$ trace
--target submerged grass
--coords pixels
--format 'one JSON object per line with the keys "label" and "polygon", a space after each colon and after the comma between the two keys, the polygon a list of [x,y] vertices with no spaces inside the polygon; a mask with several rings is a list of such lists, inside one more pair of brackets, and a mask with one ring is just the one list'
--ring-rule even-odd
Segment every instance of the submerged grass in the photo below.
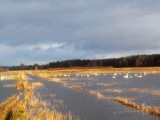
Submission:
{"label": "submerged grass", "polygon": [[[47,102],[39,99],[38,98],[34,96],[34,90],[36,87],[40,87],[44,85],[40,82],[35,82],[31,83],[27,82],[24,82],[19,85],[24,87],[21,87],[24,89],[25,93],[24,97],[27,104],[26,106],[28,109],[29,117],[33,119],[31,120],[79,120],[79,117],[78,116],[74,116],[71,112],[67,113],[63,113],[54,109],[51,110],[47,109]],[[24,85],[21,85],[22,84]]]}
{"label": "submerged grass", "polygon": [[142,93],[154,95],[160,96],[160,91],[155,91],[147,89],[133,88],[131,89],[130,90],[130,91]]}
{"label": "submerged grass", "polygon": [[97,83],[97,85],[108,87],[118,84],[115,82],[112,83]]}
{"label": "submerged grass", "polygon": [[79,117],[72,114],[71,112],[63,113],[54,109],[51,110],[47,109],[47,104],[49,104],[45,101],[41,100],[34,96],[34,92],[35,88],[43,86],[44,85],[40,82],[34,82],[30,83],[29,81],[26,81],[26,76],[24,81],[24,79],[19,80],[15,85],[15,87],[19,90],[23,90],[24,95],[23,99],[19,99],[19,95],[15,95],[9,98],[5,101],[1,103],[0,104],[0,120],[77,120],[81,119]]}
{"label": "submerged grass", "polygon": [[4,72],[1,72],[0,75],[0,80],[27,80],[27,78],[25,74],[25,71],[8,71]]}
{"label": "submerged grass", "polygon": [[[135,110],[141,111],[152,115],[160,117],[160,107],[149,106],[144,104],[138,104],[136,103],[132,100],[128,98],[118,97],[113,98],[109,98],[100,93],[96,91],[86,89],[76,85],[69,86],[70,89],[76,90],[89,93],[90,94],[95,96],[99,99],[107,99],[115,101],[127,107],[133,108]],[[114,73],[115,71],[118,72],[129,72],[127,71],[136,72],[145,72],[143,71],[149,72],[153,72],[154,68],[139,68],[133,69],[135,68],[118,69],[112,68],[114,69],[108,69],[108,70],[101,68],[103,69],[85,69],[85,71],[83,72],[84,69],[57,69],[53,71],[41,71],[40,73],[36,71],[33,72],[33,74],[44,78],[47,79],[52,79],[48,77],[50,76],[57,75],[70,74],[74,73],[72,74],[79,73],[77,74],[87,73],[91,74],[96,73]],[[145,93],[147,93],[155,95],[159,95],[159,91],[149,91],[145,89],[133,89],[130,91]],[[124,92],[123,91],[116,89],[109,89],[105,91],[107,92],[118,93]],[[109,87],[110,86],[116,85],[116,83],[113,84],[97,83],[97,85]],[[57,79],[59,80],[54,79],[56,80],[54,81],[65,84],[61,80]],[[159,72],[160,70],[158,67],[156,71]]]}
{"label": "submerged grass", "polygon": [[97,99],[106,99],[106,97],[102,94],[98,92],[91,90],[86,89],[76,85],[73,85],[68,88],[76,90],[86,92],[97,97]]}
{"label": "submerged grass", "polygon": [[137,110],[148,113],[152,115],[160,117],[160,107],[156,107],[150,106],[143,104],[140,105],[127,98],[117,97],[115,98],[111,98],[111,100],[117,101],[117,102],[122,104],[128,107],[130,107],[134,109],[135,110]]}

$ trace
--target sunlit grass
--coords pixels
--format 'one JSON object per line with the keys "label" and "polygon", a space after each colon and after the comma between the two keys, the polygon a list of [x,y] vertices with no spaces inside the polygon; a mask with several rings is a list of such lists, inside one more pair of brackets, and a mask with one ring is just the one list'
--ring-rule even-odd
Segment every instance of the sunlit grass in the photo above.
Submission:
{"label": "sunlit grass", "polygon": [[77,85],[73,85],[68,87],[71,88],[71,89],[80,91],[89,92],[89,90],[81,87]]}
{"label": "sunlit grass", "polygon": [[69,87],[69,88],[80,91],[86,92],[97,97],[97,99],[106,99],[106,97],[102,94],[98,92],[91,90],[86,89],[76,85],[73,85]]}
{"label": "sunlit grass", "polygon": [[23,101],[18,100],[18,101],[13,107],[6,117],[6,119],[8,119],[11,120],[9,119],[14,120],[29,120],[30,118],[29,114],[26,107],[26,103]]}
{"label": "sunlit grass", "polygon": [[140,105],[127,98],[117,97],[115,98],[111,98],[111,100],[117,101],[117,102],[122,104],[128,107],[130,107],[136,110],[137,110],[148,113],[155,116],[159,116],[160,118],[160,107],[156,107],[150,106],[143,104]]}
{"label": "sunlit grass", "polygon": [[0,118],[1,120],[5,120],[7,118],[13,107],[14,105],[15,107],[15,105],[18,101],[18,100],[17,96],[13,96],[9,98],[5,101],[0,104]]}
{"label": "sunlit grass", "polygon": [[27,80],[27,78],[24,71],[9,71],[5,72],[0,72],[0,80]]}
{"label": "sunlit grass", "polygon": [[44,85],[40,82],[33,82],[31,83],[28,81],[22,79],[16,82],[15,87],[19,90],[23,90],[24,92],[23,91],[24,96],[23,99],[18,99],[20,98],[16,95],[9,98],[5,101],[0,104],[0,120],[38,120],[77,120],[81,119],[79,117],[74,115],[70,112],[63,113],[54,109],[51,110],[47,109],[48,103],[45,101],[41,100],[34,96],[34,90],[35,88],[43,86]]}
{"label": "sunlit grass", "polygon": [[106,99],[106,97],[102,94],[100,92],[92,91],[94,90],[89,90],[89,93],[92,95],[96,96],[98,100],[99,99]]}
{"label": "sunlit grass", "polygon": [[104,74],[105,73],[122,73],[131,72],[150,73],[148,72],[153,73],[159,73],[160,71],[160,67],[138,67],[132,68],[134,67],[128,68],[116,68],[100,67],[93,67],[95,68],[91,67],[92,68],[86,67],[83,67],[79,68],[57,68],[45,70],[37,70],[27,71],[31,74],[32,74],[45,77],[54,76],[62,75],[77,74],[83,74],[94,75],[98,75],[102,73]]}

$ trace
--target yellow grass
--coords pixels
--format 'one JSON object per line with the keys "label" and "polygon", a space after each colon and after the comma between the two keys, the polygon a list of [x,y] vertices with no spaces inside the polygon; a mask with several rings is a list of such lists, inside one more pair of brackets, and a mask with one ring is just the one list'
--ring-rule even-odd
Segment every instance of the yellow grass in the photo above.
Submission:
{"label": "yellow grass", "polygon": [[152,115],[160,117],[160,107],[156,107],[150,106],[144,104],[138,105],[140,104],[137,104],[131,100],[127,98],[117,97],[115,98],[111,98],[111,100],[117,101],[117,102],[122,104],[128,107],[130,107],[136,110],[137,110],[148,113]]}
{"label": "yellow grass", "polygon": [[29,120],[30,119],[29,114],[26,107],[26,102],[22,101],[19,100],[17,104],[14,105],[12,109],[9,113],[7,117],[9,117],[6,119],[17,120]]}
{"label": "yellow grass", "polygon": [[5,101],[0,104],[0,119],[2,120],[7,119],[5,118],[9,115],[8,114],[12,108],[17,102],[17,100],[16,96],[13,96],[9,98]]}
{"label": "yellow grass", "polygon": [[89,92],[89,90],[81,87],[77,85],[73,85],[68,87],[71,88],[71,89],[80,91]]}
{"label": "yellow grass", "polygon": [[29,116],[27,112],[27,109],[25,108],[26,104],[24,102],[20,101],[18,97],[15,95],[9,98],[5,101],[0,104],[0,119],[3,120],[7,119],[8,120],[8,119],[11,120],[9,119],[16,120],[18,119],[23,120],[28,120]]}
{"label": "yellow grass", "polygon": [[76,116],[72,115],[71,111],[70,113],[69,111],[67,114],[56,111],[50,111],[44,110],[40,110],[39,109],[38,114],[37,114],[31,118],[33,119],[31,120],[80,120],[80,118]]}
{"label": "yellow grass", "polygon": [[0,72],[0,80],[27,80],[27,78],[24,71],[9,71],[5,72]]}
{"label": "yellow grass", "polygon": [[[56,76],[54,77],[63,75],[78,74],[86,74],[91,75],[95,74],[95,75],[111,73],[132,72],[137,72],[154,73],[160,73],[160,67],[141,67],[125,68],[114,68],[102,67],[98,67],[96,68],[58,68],[46,70],[38,70],[26,71],[30,74],[35,75],[39,77],[43,78],[47,80],[54,80],[52,81],[58,82],[64,84],[68,84],[62,80],[64,79],[48,78],[51,76]],[[109,84],[98,84],[101,85],[106,86],[110,86]],[[113,85],[115,84],[110,85],[112,86]]]}
{"label": "yellow grass", "polygon": [[95,95],[98,99],[106,99],[106,97],[102,94],[98,92],[91,90],[89,90],[89,92],[91,95]]}
{"label": "yellow grass", "polygon": [[53,76],[68,74],[93,74],[108,73],[123,72],[152,72],[156,73],[154,72],[160,73],[160,67],[141,67],[125,68],[111,68],[105,67],[89,68],[85,68],[81,67],[83,68],[58,68],[46,70],[37,70],[31,71],[29,72],[35,75],[46,77],[54,75]]}
{"label": "yellow grass", "polygon": [[80,91],[86,92],[97,97],[99,99],[106,99],[106,97],[102,94],[98,92],[91,90],[86,89],[76,85],[73,85],[69,87],[69,88]]}
{"label": "yellow grass", "polygon": [[[35,88],[43,85],[42,83],[38,82],[33,82],[32,84],[24,82],[22,83],[25,83],[24,87],[23,87],[26,92],[25,95],[25,100],[26,100],[28,104],[27,105],[30,109],[31,113],[29,113],[31,119],[32,118],[34,120],[45,120],[43,119],[50,120],[71,120],[76,119],[74,120],[79,120],[79,117],[78,116],[74,116],[71,112],[67,113],[62,113],[58,111],[55,109],[54,108],[51,112],[51,110],[43,109],[45,107],[46,109],[47,105],[47,102],[45,101],[40,100],[35,97],[33,92]],[[32,88],[30,89],[27,88]],[[25,86],[26,85],[28,86]]]}
{"label": "yellow grass", "polygon": [[39,99],[34,96],[34,90],[36,87],[40,87],[44,85],[40,82],[36,82],[30,83],[27,81],[19,80],[15,85],[15,87],[19,90],[23,90],[24,92],[24,99],[20,100],[18,96],[16,96],[16,95],[9,98],[5,101],[1,103],[0,104],[0,120],[10,119],[15,120],[77,120],[81,119],[77,116],[74,115],[70,112],[63,113],[54,109],[50,110],[46,109],[43,108],[47,108],[47,105],[48,103]]}

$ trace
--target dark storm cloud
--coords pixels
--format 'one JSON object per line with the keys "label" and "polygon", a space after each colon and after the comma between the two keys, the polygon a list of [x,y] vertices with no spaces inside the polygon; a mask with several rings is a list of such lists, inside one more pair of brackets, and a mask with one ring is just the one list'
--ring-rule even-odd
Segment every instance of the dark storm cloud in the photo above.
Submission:
{"label": "dark storm cloud", "polygon": [[[160,1],[156,0],[154,2],[150,0],[141,1],[135,0],[87,0],[67,0],[69,1],[61,0],[17,0],[1,0],[0,3],[0,51],[3,64],[17,64],[21,61],[27,64],[38,61],[39,63],[57,60],[80,58],[95,58],[99,57],[101,58],[143,53],[156,53],[160,52],[160,23],[159,25],[160,17]],[[12,61],[5,61],[6,58],[12,58]]]}

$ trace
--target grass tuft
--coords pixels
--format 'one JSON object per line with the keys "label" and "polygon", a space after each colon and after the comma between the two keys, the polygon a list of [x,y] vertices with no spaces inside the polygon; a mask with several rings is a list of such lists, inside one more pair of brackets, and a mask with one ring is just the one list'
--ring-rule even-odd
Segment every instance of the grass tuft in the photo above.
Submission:
{"label": "grass tuft", "polygon": [[111,98],[111,100],[117,101],[117,102],[122,104],[128,107],[130,107],[134,109],[135,110],[137,110],[148,113],[152,115],[160,117],[160,108],[158,107],[149,106],[144,104],[139,105],[134,102],[131,100],[127,98],[117,97],[115,98]]}

